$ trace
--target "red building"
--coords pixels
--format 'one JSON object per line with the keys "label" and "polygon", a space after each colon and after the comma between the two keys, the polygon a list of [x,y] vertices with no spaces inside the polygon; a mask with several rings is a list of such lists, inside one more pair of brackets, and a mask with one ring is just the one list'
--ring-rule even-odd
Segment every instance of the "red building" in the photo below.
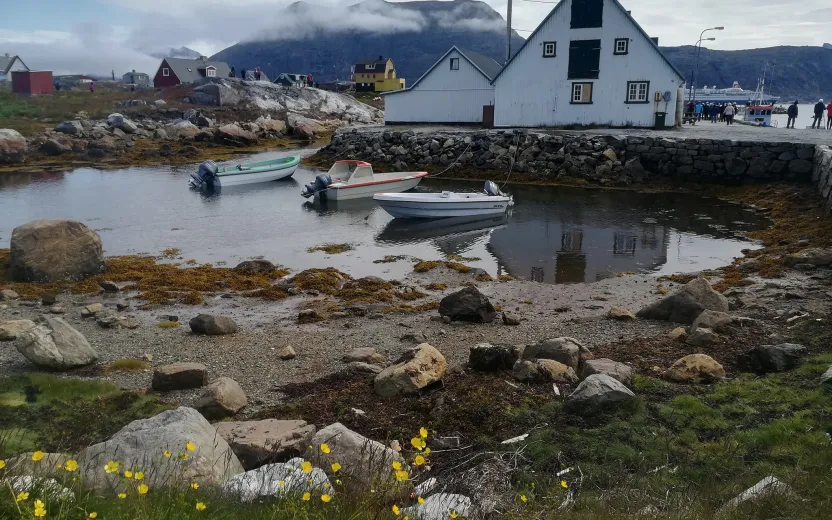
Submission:
{"label": "red building", "polygon": [[153,82],[155,88],[161,88],[196,82],[203,78],[224,78],[230,76],[230,68],[226,63],[209,61],[204,57],[195,60],[175,58],[167,58],[163,59],[155,76]]}
{"label": "red building", "polygon": [[12,91],[17,94],[54,94],[52,71],[12,71]]}

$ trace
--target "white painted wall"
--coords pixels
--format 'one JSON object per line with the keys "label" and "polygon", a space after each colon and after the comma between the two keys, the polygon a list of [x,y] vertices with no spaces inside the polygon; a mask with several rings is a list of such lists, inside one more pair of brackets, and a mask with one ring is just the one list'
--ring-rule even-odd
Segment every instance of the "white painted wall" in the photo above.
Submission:
{"label": "white painted wall", "polygon": [[15,60],[10,69],[8,74],[4,74],[3,72],[0,72],[0,80],[9,79],[7,80],[11,81],[11,72],[16,71],[22,71],[29,70],[23,63],[20,59],[15,59]]}
{"label": "white painted wall", "polygon": [[[567,0],[528,42],[495,82],[495,126],[557,126],[568,125],[653,126],[655,111],[668,112],[666,126],[674,126],[677,89],[682,81],[650,42],[631,21],[629,17],[610,0],[605,1],[603,9],[603,28],[570,29],[571,0]],[[573,82],[583,80],[567,80],[570,40],[601,39],[601,47],[599,79],[587,79],[593,83],[593,104],[570,104]],[[650,81],[649,104],[626,104],[627,81]],[[628,55],[613,55],[615,38],[630,38]],[[543,58],[543,41],[557,41],[557,57]],[[671,91],[671,102],[653,103],[653,96],[656,91]]]}
{"label": "white painted wall", "polygon": [[[454,49],[426,76],[409,90],[401,91],[384,95],[385,107],[385,122],[390,123],[416,122],[421,123],[482,123],[483,105],[494,105],[494,89],[489,80],[458,52]],[[459,58],[459,70],[450,70],[450,58]]]}

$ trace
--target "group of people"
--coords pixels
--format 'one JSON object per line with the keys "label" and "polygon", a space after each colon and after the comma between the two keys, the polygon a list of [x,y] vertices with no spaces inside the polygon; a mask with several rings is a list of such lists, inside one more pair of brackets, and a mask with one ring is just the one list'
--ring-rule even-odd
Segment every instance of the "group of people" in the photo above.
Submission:
{"label": "group of people", "polygon": [[[811,128],[814,129],[823,129],[823,119],[825,113],[827,117],[826,128],[827,130],[832,129],[832,100],[827,106],[822,98],[813,106],[813,122]],[[789,106],[787,112],[788,119],[786,128],[795,128],[795,123],[799,112],[798,105],[798,101],[794,101],[794,103]]]}
{"label": "group of people", "polygon": [[719,104],[696,102],[690,101],[686,108],[686,112],[697,121],[705,120],[709,120],[713,123],[724,122],[728,125],[732,125],[737,108],[735,103]]}

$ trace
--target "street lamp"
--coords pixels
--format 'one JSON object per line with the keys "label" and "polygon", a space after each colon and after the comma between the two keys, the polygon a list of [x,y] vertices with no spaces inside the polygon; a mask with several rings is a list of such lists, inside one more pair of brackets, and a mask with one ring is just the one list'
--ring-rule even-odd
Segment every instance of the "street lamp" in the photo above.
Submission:
{"label": "street lamp", "polygon": [[695,46],[695,59],[694,72],[692,72],[691,98],[694,103],[695,101],[695,88],[696,76],[698,75],[699,59],[701,48],[701,41],[714,41],[716,38],[703,38],[704,34],[709,31],[716,30],[724,30],[723,26],[714,27],[705,29],[700,33],[700,37]]}

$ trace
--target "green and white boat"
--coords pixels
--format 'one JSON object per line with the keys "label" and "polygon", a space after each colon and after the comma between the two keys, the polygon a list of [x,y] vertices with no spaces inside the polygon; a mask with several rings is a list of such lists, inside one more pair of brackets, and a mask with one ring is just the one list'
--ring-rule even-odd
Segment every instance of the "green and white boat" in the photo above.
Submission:
{"label": "green and white boat", "polygon": [[288,157],[252,163],[225,166],[219,167],[212,161],[206,161],[201,164],[197,173],[192,174],[188,185],[194,188],[230,186],[274,181],[292,176],[301,161],[299,156]]}

